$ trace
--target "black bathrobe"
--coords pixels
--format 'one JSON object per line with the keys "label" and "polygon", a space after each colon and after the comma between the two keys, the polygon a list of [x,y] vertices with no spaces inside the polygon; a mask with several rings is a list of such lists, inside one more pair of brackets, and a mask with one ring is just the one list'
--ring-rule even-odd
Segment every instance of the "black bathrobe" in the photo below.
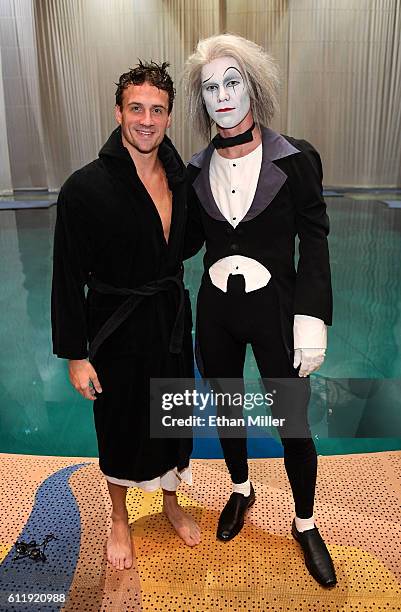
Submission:
{"label": "black bathrobe", "polygon": [[[193,367],[191,331],[192,324],[190,303],[187,291],[180,290],[182,266],[183,233],[186,221],[186,200],[185,167],[169,139],[165,137],[159,148],[159,156],[164,166],[173,198],[171,227],[168,245],[165,240],[159,213],[137,174],[134,164],[121,139],[121,129],[117,128],[100,151],[99,158],[73,174],[62,187],[59,195],[55,233],[52,302],[53,351],[59,357],[69,359],[84,359],[89,355],[98,375],[103,391],[93,404],[99,449],[100,466],[105,475],[135,481],[152,479],[175,467],[182,469],[188,465],[193,441],[150,438],[149,397],[149,379],[167,377],[193,377]],[[102,327],[123,303],[132,298],[128,295],[114,295],[109,291],[99,291],[99,282],[107,288],[136,289],[151,285],[167,277],[176,277],[177,281],[164,283],[161,290],[139,298],[135,308],[111,334],[105,336],[93,355],[93,341]],[[181,321],[185,331],[174,338],[180,301],[184,301],[184,312]],[[86,294],[85,285],[90,287]]]}

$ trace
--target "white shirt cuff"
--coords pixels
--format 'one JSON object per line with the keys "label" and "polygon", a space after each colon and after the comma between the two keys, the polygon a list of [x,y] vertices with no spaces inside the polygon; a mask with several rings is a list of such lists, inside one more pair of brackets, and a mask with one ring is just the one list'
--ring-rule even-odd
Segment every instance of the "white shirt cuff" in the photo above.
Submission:
{"label": "white shirt cuff", "polygon": [[318,348],[323,349],[327,349],[327,327],[322,319],[307,315],[296,314],[294,317],[294,324],[293,328],[294,338],[294,349]]}

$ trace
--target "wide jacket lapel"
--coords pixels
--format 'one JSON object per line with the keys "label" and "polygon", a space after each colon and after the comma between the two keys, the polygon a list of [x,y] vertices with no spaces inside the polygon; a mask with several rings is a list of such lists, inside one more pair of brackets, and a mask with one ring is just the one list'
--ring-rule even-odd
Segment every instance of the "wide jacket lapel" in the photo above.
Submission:
{"label": "wide jacket lapel", "polygon": [[300,153],[301,152],[292,145],[282,136],[269,128],[262,128],[262,144],[263,148],[261,169],[255,194],[252,204],[242,221],[243,222],[251,220],[265,210],[273,200],[284,184],[288,177],[279,167],[272,162],[287,156]]}
{"label": "wide jacket lapel", "polygon": [[211,142],[207,148],[197,155],[194,155],[190,162],[193,166],[200,168],[200,172],[193,183],[193,187],[201,204],[209,216],[219,221],[227,221],[226,219],[219,209],[214,199],[210,184],[209,173],[210,163],[214,150],[214,146]]}
{"label": "wide jacket lapel", "polygon": [[[271,203],[286,181],[287,175],[273,162],[281,158],[300,153],[298,149],[289,143],[284,137],[270,129],[261,127],[263,149],[261,169],[255,194],[252,204],[241,222],[249,221],[261,213]],[[209,216],[219,221],[227,221],[218,207],[214,199],[210,184],[209,174],[210,162],[214,151],[214,147],[211,142],[201,153],[194,155],[190,162],[194,166],[201,169],[193,184],[194,189],[202,206]]]}

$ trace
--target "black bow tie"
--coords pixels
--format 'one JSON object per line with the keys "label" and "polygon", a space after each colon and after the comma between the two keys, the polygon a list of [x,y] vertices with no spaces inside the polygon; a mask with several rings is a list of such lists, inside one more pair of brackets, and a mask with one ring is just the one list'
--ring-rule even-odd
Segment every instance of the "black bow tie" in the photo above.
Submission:
{"label": "black bow tie", "polygon": [[218,134],[212,139],[212,143],[216,149],[226,148],[231,147],[253,141],[253,136],[252,132],[255,126],[254,122],[249,129],[242,133],[232,137],[224,138]]}

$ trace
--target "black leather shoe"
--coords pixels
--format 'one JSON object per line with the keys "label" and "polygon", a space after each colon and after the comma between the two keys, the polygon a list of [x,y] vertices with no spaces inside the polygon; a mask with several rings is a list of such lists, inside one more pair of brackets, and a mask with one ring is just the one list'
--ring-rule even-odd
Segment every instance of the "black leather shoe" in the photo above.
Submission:
{"label": "black leather shoe", "polygon": [[217,539],[224,541],[228,541],[234,538],[241,530],[244,524],[244,519],[246,511],[255,503],[255,493],[251,482],[250,489],[250,495],[246,497],[242,494],[238,493],[232,493],[220,516],[217,531]]}
{"label": "black leather shoe", "polygon": [[309,572],[318,583],[325,587],[333,587],[337,582],[334,566],[329,552],[317,528],[310,529],[303,532],[299,532],[296,527],[294,518],[292,525],[292,534],[294,538],[300,545],[303,551],[304,555],[305,564]]}

